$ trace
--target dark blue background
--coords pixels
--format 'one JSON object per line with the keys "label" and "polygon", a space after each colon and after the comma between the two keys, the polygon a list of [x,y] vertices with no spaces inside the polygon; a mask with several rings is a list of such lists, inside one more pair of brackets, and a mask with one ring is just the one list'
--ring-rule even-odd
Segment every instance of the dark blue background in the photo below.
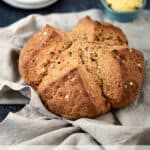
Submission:
{"label": "dark blue background", "polygon": [[[25,10],[14,8],[8,5],[1,1],[0,2],[0,27],[8,25],[20,19],[21,18],[33,13],[48,14],[48,13],[59,12],[71,12],[80,11],[93,8],[102,8],[101,4],[100,4],[99,0],[59,0],[59,1],[51,6],[48,7],[43,9],[35,10]],[[150,8],[150,0],[147,0],[147,4],[146,8]]]}
{"label": "dark blue background", "polygon": [[[46,14],[56,12],[60,13],[63,12],[74,12],[81,11],[93,8],[102,8],[101,4],[100,4],[99,0],[59,0],[59,1],[51,6],[48,7],[43,9],[35,10],[25,10],[14,8],[8,5],[1,1],[0,2],[0,27],[6,26],[30,14],[35,13]],[[9,111],[14,112],[22,108],[25,105],[0,105],[0,122],[8,113]],[[148,4],[147,2],[146,8],[150,8],[150,0],[147,0]]]}

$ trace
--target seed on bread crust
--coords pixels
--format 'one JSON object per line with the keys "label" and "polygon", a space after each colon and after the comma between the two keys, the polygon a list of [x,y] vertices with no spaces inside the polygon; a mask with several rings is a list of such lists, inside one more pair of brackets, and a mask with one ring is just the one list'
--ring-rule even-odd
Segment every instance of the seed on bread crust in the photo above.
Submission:
{"label": "seed on bread crust", "polygon": [[133,49],[130,48],[129,51],[131,54],[133,51]]}
{"label": "seed on bread crust", "polygon": [[129,83],[130,86],[133,86],[134,84],[131,80]]}
{"label": "seed on bread crust", "polygon": [[43,34],[44,36],[48,35],[48,32],[44,32]]}
{"label": "seed on bread crust", "polygon": [[141,65],[141,64],[137,64],[137,65],[140,69]]}

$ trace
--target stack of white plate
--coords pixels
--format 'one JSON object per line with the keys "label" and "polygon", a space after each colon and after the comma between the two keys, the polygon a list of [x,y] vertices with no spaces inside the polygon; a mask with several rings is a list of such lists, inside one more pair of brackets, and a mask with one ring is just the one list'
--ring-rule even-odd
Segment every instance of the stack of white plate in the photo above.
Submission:
{"label": "stack of white plate", "polygon": [[34,9],[43,8],[52,4],[56,2],[57,1],[59,0],[3,0],[3,1],[12,6],[25,9]]}

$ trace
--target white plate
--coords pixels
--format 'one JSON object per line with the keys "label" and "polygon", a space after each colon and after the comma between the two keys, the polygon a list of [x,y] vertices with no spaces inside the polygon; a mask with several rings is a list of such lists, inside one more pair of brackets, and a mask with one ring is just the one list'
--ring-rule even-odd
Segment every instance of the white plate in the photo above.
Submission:
{"label": "white plate", "polygon": [[4,2],[10,5],[18,8],[29,9],[34,9],[43,8],[47,6],[52,5],[54,3],[58,1],[59,0],[3,0]]}

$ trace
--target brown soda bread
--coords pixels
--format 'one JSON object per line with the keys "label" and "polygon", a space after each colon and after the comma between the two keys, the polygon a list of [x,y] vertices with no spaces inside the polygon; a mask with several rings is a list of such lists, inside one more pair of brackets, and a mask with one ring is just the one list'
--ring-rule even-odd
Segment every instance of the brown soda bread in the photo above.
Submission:
{"label": "brown soda bread", "polygon": [[19,60],[19,67],[20,73],[26,82],[35,88],[39,94],[44,105],[51,111],[68,119],[77,119],[83,117],[89,117],[91,118],[96,117],[113,109],[123,108],[133,101],[135,97],[141,89],[144,76],[144,58],[142,53],[137,50],[128,48],[128,43],[125,35],[119,28],[109,24],[97,22],[88,17],[86,17],[80,21],[76,27],[71,31],[66,33],[60,30],[47,25],[46,27],[31,37],[22,49]]}

